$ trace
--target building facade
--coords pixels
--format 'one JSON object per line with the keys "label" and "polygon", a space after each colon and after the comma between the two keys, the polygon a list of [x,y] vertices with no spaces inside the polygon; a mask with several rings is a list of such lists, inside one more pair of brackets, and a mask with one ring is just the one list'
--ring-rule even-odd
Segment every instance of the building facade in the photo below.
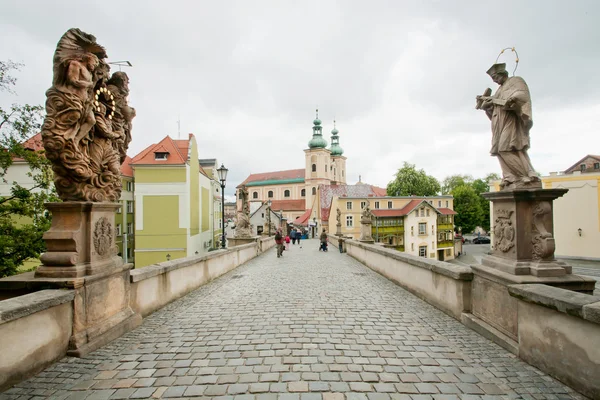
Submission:
{"label": "building facade", "polygon": [[135,266],[138,268],[159,262],[207,253],[214,245],[213,219],[214,207],[213,181],[200,167],[197,144],[194,135],[190,134],[187,140],[174,140],[168,136],[158,143],[150,146],[134,157],[131,163],[135,178],[135,227],[136,231],[135,250]]}
{"label": "building facade", "polygon": [[[318,109],[317,116],[313,122],[313,134],[305,152],[305,168],[298,169],[251,174],[239,185],[238,189],[244,186],[248,189],[249,201],[269,201],[280,202],[280,209],[273,205],[273,210],[282,212],[284,217],[290,222],[303,215],[307,209],[312,209],[318,198],[318,189],[320,185],[342,185],[346,183],[346,158],[339,143],[339,132],[335,127],[331,132],[331,147],[327,148],[328,143],[323,137],[322,128],[322,122],[318,117]],[[241,200],[237,199],[237,209],[241,209]]]}
{"label": "building facade", "polygon": [[337,217],[337,208],[340,212],[341,232],[343,236],[359,240],[361,227],[361,213],[367,202],[373,215],[372,236],[377,243],[417,256],[445,261],[455,258],[454,243],[454,221],[453,196],[417,197],[393,197],[389,196],[373,197],[363,197],[333,196],[326,228],[330,234],[336,233]]}
{"label": "building facade", "polygon": [[122,190],[119,202],[121,206],[117,211],[115,217],[116,243],[118,247],[120,256],[123,257],[124,261],[130,263],[134,262],[135,236],[135,213],[134,190],[134,179],[133,170],[130,164],[132,160],[128,155],[121,166],[122,182]]}

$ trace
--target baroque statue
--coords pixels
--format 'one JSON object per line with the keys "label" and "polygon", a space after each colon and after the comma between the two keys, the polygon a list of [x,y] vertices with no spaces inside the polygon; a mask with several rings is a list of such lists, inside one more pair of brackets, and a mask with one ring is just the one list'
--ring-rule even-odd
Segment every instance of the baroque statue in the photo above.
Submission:
{"label": "baroque statue", "polygon": [[110,76],[110,68],[105,59],[107,55],[105,49],[97,43],[95,37],[72,27],[59,40],[53,59],[53,83],[46,93],[46,115],[42,128],[42,138],[46,156],[51,161],[54,174],[54,181],[58,194],[63,201],[104,202],[114,202],[118,200],[122,189],[120,167],[125,158],[127,149],[131,139],[132,120],[135,116],[135,110],[128,105],[129,80],[125,72],[116,72]]}
{"label": "baroque statue", "polygon": [[527,85],[523,78],[517,76],[509,77],[505,63],[496,63],[486,72],[499,87],[493,95],[491,89],[487,88],[483,95],[477,96],[476,109],[483,109],[491,121],[492,139],[491,155],[498,157],[502,172],[501,190],[509,190],[519,188],[541,188],[541,182],[531,163],[527,151],[530,146],[530,130],[533,126],[531,96]]}
{"label": "baroque statue", "polygon": [[239,199],[241,200],[242,206],[241,211],[238,212],[237,219],[235,237],[242,237],[251,236],[250,212],[249,208],[248,195],[248,191],[245,186],[239,189]]}
{"label": "baroque statue", "polygon": [[341,223],[341,212],[339,206],[336,211],[336,220],[338,225],[342,224]]}
{"label": "baroque statue", "polygon": [[369,201],[367,201],[361,212],[361,223],[366,223],[371,224],[373,215],[369,206]]}

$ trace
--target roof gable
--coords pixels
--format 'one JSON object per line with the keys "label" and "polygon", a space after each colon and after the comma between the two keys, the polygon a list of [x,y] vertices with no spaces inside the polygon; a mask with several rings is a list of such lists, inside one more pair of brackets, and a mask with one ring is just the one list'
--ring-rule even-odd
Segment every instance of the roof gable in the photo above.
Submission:
{"label": "roof gable", "polygon": [[[175,143],[184,141],[175,141],[168,135],[158,143],[151,145],[136,155],[132,160],[131,165],[184,165],[187,161],[187,151],[189,144],[185,147],[180,143]],[[155,160],[155,153],[169,153],[169,154],[166,160]],[[185,149],[185,155],[181,153]]]}
{"label": "roof gable", "polygon": [[600,162],[600,156],[598,155],[594,155],[588,154],[570,167],[566,170],[563,173],[568,174],[580,169],[580,165],[586,163],[586,161],[590,160],[593,162]]}
{"label": "roof gable", "polygon": [[377,192],[374,186],[366,184],[357,184],[355,185],[319,185],[320,197],[321,219],[324,221],[328,221],[330,213],[332,201],[334,196],[343,197],[363,197],[368,198],[384,197],[375,195]]}

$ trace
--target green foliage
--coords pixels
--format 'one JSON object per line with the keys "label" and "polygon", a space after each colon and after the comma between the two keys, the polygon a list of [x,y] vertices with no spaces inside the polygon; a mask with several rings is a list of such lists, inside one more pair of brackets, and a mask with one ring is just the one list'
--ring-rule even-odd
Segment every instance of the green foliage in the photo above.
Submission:
{"label": "green foliage", "polygon": [[469,233],[473,231],[477,226],[481,226],[483,219],[483,215],[482,204],[480,200],[482,197],[477,194],[474,188],[470,185],[465,184],[454,188],[452,194],[454,197],[454,209],[457,213],[455,220],[456,228],[461,227],[462,232]]}
{"label": "green foliage", "polygon": [[[29,258],[38,258],[46,248],[41,236],[50,227],[51,219],[43,204],[48,201],[58,201],[51,180],[51,166],[42,151],[34,151],[23,146],[23,142],[38,133],[41,126],[43,108],[39,106],[13,104],[7,111],[0,107],[0,145],[3,151],[0,151],[0,177],[5,184],[11,184],[10,193],[0,193],[0,277],[8,276],[16,273],[19,267]],[[17,182],[8,182],[6,178],[8,170],[14,163],[19,158],[29,165],[28,175],[34,183],[23,187]],[[0,92],[15,93],[12,89],[17,81],[11,74],[11,70],[18,70],[22,65],[7,61],[0,61]]]}
{"label": "green foliage", "polygon": [[435,196],[440,192],[441,188],[439,183],[435,177],[427,175],[423,169],[416,170],[416,165],[404,162],[403,167],[398,170],[393,181],[389,182],[387,186],[387,194],[390,196],[408,196],[412,195],[417,196]]}
{"label": "green foliage", "polygon": [[441,191],[443,195],[451,194],[454,189],[459,186],[464,185],[470,185],[473,181],[473,177],[470,175],[463,175],[457,174],[459,175],[452,175],[445,178],[442,183],[442,187]]}

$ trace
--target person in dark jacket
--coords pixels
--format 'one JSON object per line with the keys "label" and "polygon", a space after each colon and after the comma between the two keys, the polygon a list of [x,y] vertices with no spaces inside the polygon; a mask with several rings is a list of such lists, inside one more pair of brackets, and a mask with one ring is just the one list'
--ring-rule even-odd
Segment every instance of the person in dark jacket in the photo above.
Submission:
{"label": "person in dark jacket", "polygon": [[324,228],[320,236],[320,246],[319,250],[327,251],[327,234],[325,228]]}
{"label": "person in dark jacket", "polygon": [[282,256],[283,251],[284,241],[283,237],[281,233],[281,229],[278,229],[276,234],[275,235],[275,240],[277,251],[277,256],[278,258]]}

